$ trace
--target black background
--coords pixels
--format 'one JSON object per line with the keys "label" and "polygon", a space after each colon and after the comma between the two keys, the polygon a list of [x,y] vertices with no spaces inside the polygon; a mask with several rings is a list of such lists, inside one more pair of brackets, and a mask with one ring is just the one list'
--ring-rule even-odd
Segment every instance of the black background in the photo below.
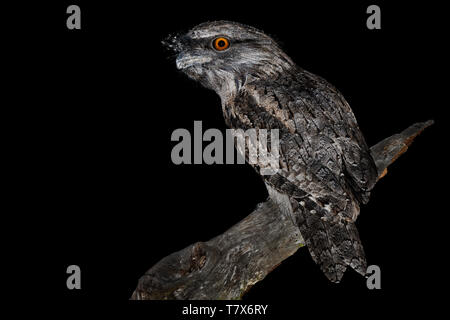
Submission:
{"label": "black background", "polygon": [[[449,84],[436,76],[445,73],[443,64],[445,35],[442,8],[431,4],[415,6],[406,2],[395,5],[383,2],[272,2],[172,2],[159,3],[120,1],[57,1],[18,8],[20,16],[11,26],[22,32],[20,37],[12,37],[19,53],[10,62],[17,70],[9,83],[18,85],[14,101],[16,129],[10,136],[23,138],[19,145],[17,181],[26,196],[19,197],[14,210],[30,238],[26,242],[32,253],[26,255],[29,268],[39,267],[37,295],[81,313],[93,306],[102,312],[111,311],[152,316],[159,312],[181,316],[182,303],[147,302],[141,305],[128,301],[141,275],[162,258],[197,241],[208,241],[245,217],[267,194],[261,179],[248,165],[175,165],[171,163],[171,133],[177,128],[193,129],[193,120],[203,120],[203,128],[225,129],[218,96],[189,80],[176,70],[174,62],[159,44],[167,34],[184,30],[204,21],[222,19],[233,20],[255,26],[274,36],[298,65],[325,78],[340,90],[351,105],[369,146],[417,122],[434,119],[436,124],[424,132],[378,184],[368,205],[363,206],[357,223],[369,263],[381,266],[382,290],[368,290],[364,278],[349,269],[340,284],[330,283],[312,261],[306,248],[299,250],[248,292],[242,303],[255,304],[268,303],[271,315],[294,312],[300,316],[310,308],[318,314],[364,314],[389,311],[385,307],[390,306],[401,312],[427,306],[427,297],[439,304],[436,288],[445,287],[447,266],[443,249],[447,198],[440,195],[439,186],[444,179],[445,151],[438,147],[446,142],[441,131],[448,102],[440,97]],[[66,289],[66,267],[72,264],[80,265],[82,272],[82,291]],[[66,30],[66,7],[75,3],[81,6],[82,30]],[[372,3],[380,5],[382,13],[382,30],[368,30],[366,8]]]}

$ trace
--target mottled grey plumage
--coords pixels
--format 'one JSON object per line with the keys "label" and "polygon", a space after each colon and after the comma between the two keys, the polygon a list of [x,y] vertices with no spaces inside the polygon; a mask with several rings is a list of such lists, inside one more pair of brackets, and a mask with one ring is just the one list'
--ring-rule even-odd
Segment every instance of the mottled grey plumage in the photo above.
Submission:
{"label": "mottled grey plumage", "polygon": [[[280,169],[276,175],[263,176],[270,195],[293,219],[298,226],[312,257],[331,281],[339,282],[348,265],[362,274],[366,274],[366,260],[354,222],[359,213],[359,204],[368,202],[370,192],[377,179],[376,167],[350,107],[341,94],[325,80],[298,67],[269,36],[254,28],[233,22],[219,21],[201,24],[183,35],[172,37],[167,44],[177,52],[177,66],[191,78],[216,91],[221,98],[225,121],[229,127],[237,129],[280,129]],[[224,37],[230,41],[230,47],[222,51],[214,49],[212,42],[218,37]],[[258,163],[253,166],[259,170],[263,164]]]}

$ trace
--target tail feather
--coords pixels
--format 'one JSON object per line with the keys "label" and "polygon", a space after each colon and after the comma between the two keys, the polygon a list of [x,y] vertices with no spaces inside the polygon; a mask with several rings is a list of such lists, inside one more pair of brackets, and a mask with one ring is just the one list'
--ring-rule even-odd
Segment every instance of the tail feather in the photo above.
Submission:
{"label": "tail feather", "polygon": [[325,210],[312,201],[306,200],[299,201],[293,200],[297,202],[293,203],[294,215],[297,224],[313,259],[319,266],[329,280],[333,282],[340,282],[348,266],[352,267],[356,271],[362,275],[366,275],[367,265],[364,252],[357,229],[353,222],[341,218],[337,215],[332,216]]}

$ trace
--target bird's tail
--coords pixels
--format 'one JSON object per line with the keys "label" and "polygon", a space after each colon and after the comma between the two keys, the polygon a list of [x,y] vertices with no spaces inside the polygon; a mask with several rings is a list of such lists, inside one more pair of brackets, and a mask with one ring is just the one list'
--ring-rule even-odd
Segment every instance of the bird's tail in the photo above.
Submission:
{"label": "bird's tail", "polygon": [[336,216],[330,217],[329,213],[314,202],[310,200],[298,200],[292,199],[294,212],[294,217],[311,255],[313,259],[319,266],[329,280],[333,282],[340,282],[340,281],[348,265],[359,273],[365,276],[367,268],[367,265],[363,248],[359,236],[359,234],[354,223]]}

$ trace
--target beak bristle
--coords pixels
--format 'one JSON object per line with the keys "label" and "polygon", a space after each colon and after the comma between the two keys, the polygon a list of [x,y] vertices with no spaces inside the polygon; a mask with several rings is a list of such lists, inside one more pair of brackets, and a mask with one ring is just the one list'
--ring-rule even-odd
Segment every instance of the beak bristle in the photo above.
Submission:
{"label": "beak bristle", "polygon": [[162,44],[166,49],[177,53],[181,51],[180,45],[178,41],[179,36],[176,34],[171,34],[161,41]]}

